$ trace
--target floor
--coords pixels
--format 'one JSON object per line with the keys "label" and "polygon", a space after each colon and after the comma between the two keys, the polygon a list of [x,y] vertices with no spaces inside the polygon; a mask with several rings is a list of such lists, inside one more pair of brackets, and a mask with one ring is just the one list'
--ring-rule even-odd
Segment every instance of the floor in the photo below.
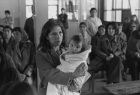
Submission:
{"label": "floor", "polygon": [[[95,85],[94,90],[95,94],[93,95],[111,95],[113,94],[109,94],[104,88],[104,86],[106,86],[107,85],[105,81],[106,79],[102,77],[102,74],[100,72],[95,78]],[[131,79],[130,75],[128,75],[127,78],[128,81],[132,80]],[[140,95],[139,93],[138,95]],[[113,85],[113,84],[112,83],[112,85]]]}

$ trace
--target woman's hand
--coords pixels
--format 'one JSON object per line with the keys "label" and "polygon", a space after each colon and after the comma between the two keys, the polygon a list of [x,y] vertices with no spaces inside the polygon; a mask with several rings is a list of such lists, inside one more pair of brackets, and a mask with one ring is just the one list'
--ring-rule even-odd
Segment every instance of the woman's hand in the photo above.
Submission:
{"label": "woman's hand", "polygon": [[81,64],[77,67],[73,73],[74,78],[81,77],[85,75],[86,69],[86,65],[83,63]]}

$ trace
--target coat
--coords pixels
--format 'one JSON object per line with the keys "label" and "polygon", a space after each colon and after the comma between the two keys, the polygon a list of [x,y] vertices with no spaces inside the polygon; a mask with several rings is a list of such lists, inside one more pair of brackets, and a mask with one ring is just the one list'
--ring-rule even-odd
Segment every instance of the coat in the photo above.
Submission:
{"label": "coat", "polygon": [[[89,66],[91,67],[88,67],[92,70],[90,71],[97,72],[101,70],[106,70],[107,74],[107,78],[108,82],[120,82],[121,72],[121,71],[123,67],[121,62],[121,58],[115,54],[117,53],[115,52],[119,52],[117,51],[118,49],[118,45],[119,47],[120,43],[116,42],[114,38],[114,37],[109,38],[109,36],[98,36],[98,35],[92,39],[92,47],[93,47],[92,51],[91,62]],[[111,54],[115,55],[114,56],[110,61],[107,61],[106,58],[107,57]],[[92,58],[92,56],[93,56],[95,57]]]}
{"label": "coat", "polygon": [[47,52],[43,52],[41,49],[37,51],[36,56],[36,62],[39,73],[38,86],[39,91],[39,95],[46,95],[46,93],[48,82],[56,84],[67,85],[68,85],[69,82],[72,78],[71,73],[66,73],[62,72],[58,69],[55,68],[59,65],[60,65],[59,55],[52,49],[49,49],[45,51]]}
{"label": "coat", "polygon": [[36,43],[34,41],[34,22],[33,17],[29,17],[31,18],[26,19],[25,26],[24,24],[24,29],[28,35],[29,39],[32,43]]}

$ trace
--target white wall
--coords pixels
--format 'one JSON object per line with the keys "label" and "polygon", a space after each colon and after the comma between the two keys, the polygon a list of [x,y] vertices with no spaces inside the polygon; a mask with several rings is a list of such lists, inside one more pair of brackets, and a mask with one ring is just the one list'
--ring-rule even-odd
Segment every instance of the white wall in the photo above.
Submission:
{"label": "white wall", "polygon": [[26,9],[25,0],[16,0],[19,1],[19,26],[22,28],[24,28],[24,24],[26,19]]}
{"label": "white wall", "polygon": [[38,45],[39,41],[41,30],[44,24],[48,19],[48,10],[47,12],[48,8],[48,0],[36,0],[36,41]]}

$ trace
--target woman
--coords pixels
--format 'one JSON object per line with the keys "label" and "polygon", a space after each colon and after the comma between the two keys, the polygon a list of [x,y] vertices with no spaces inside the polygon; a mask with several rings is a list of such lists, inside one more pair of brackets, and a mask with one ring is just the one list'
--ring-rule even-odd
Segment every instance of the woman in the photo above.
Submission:
{"label": "woman", "polygon": [[[35,65],[35,64],[34,60],[33,62],[34,58],[35,53],[34,55],[35,49],[34,50],[33,45],[28,39],[27,35],[23,34],[26,33],[20,29],[22,28],[18,27],[16,27],[13,29],[13,33],[15,41],[16,41],[15,44],[13,51],[13,56],[12,56],[14,61],[16,64],[17,68],[21,74],[22,73],[24,76],[25,74],[27,79],[27,76],[29,80],[29,76],[31,78],[30,76],[32,75],[32,72]],[[31,80],[30,82],[32,82]]]}
{"label": "woman", "polygon": [[91,43],[91,37],[88,33],[87,26],[85,22],[81,22],[79,25],[80,30],[80,34],[81,34],[84,40],[85,44],[86,45],[90,45]]}
{"label": "woman", "polygon": [[124,45],[124,43],[120,41],[117,37],[116,35],[115,37],[115,30],[116,30],[114,25],[113,23],[109,23],[107,27],[107,36],[108,40],[106,42],[106,46],[105,44],[104,50],[106,54],[112,54],[112,57],[110,58],[105,59],[107,60],[107,66],[108,70],[107,68],[108,75],[107,73],[108,83],[116,83],[121,82],[122,78],[121,80],[121,73],[123,68],[122,61],[122,56],[124,55],[124,51],[125,47],[123,47]]}
{"label": "woman", "polygon": [[57,66],[61,64],[60,63],[59,56],[62,52],[61,44],[63,39],[63,29],[61,25],[55,20],[53,19],[49,19],[45,24],[42,29],[41,37],[40,38],[40,42],[38,48],[38,50],[36,54],[36,63],[39,70],[40,77],[39,90],[39,95],[46,95],[47,86],[48,82],[55,84],[67,85],[71,85],[73,79],[81,76],[85,75],[85,70],[84,70],[85,65],[83,64],[79,65],[76,70],[72,73],[66,73],[59,71],[61,70],[56,69]]}
{"label": "woman", "polygon": [[18,73],[16,69],[16,67],[12,59],[5,51],[3,47],[3,38],[1,32],[0,33],[0,37],[2,37],[0,40],[1,40],[0,43],[0,77],[1,75],[0,80],[0,88],[2,85],[6,85],[4,84],[11,81],[19,81]]}
{"label": "woman", "polygon": [[91,37],[95,36],[98,30],[98,28],[101,24],[102,26],[102,22],[98,16],[97,18],[97,9],[95,8],[91,8],[90,11],[90,17],[88,17],[86,21],[87,25],[87,28],[89,33]]}

